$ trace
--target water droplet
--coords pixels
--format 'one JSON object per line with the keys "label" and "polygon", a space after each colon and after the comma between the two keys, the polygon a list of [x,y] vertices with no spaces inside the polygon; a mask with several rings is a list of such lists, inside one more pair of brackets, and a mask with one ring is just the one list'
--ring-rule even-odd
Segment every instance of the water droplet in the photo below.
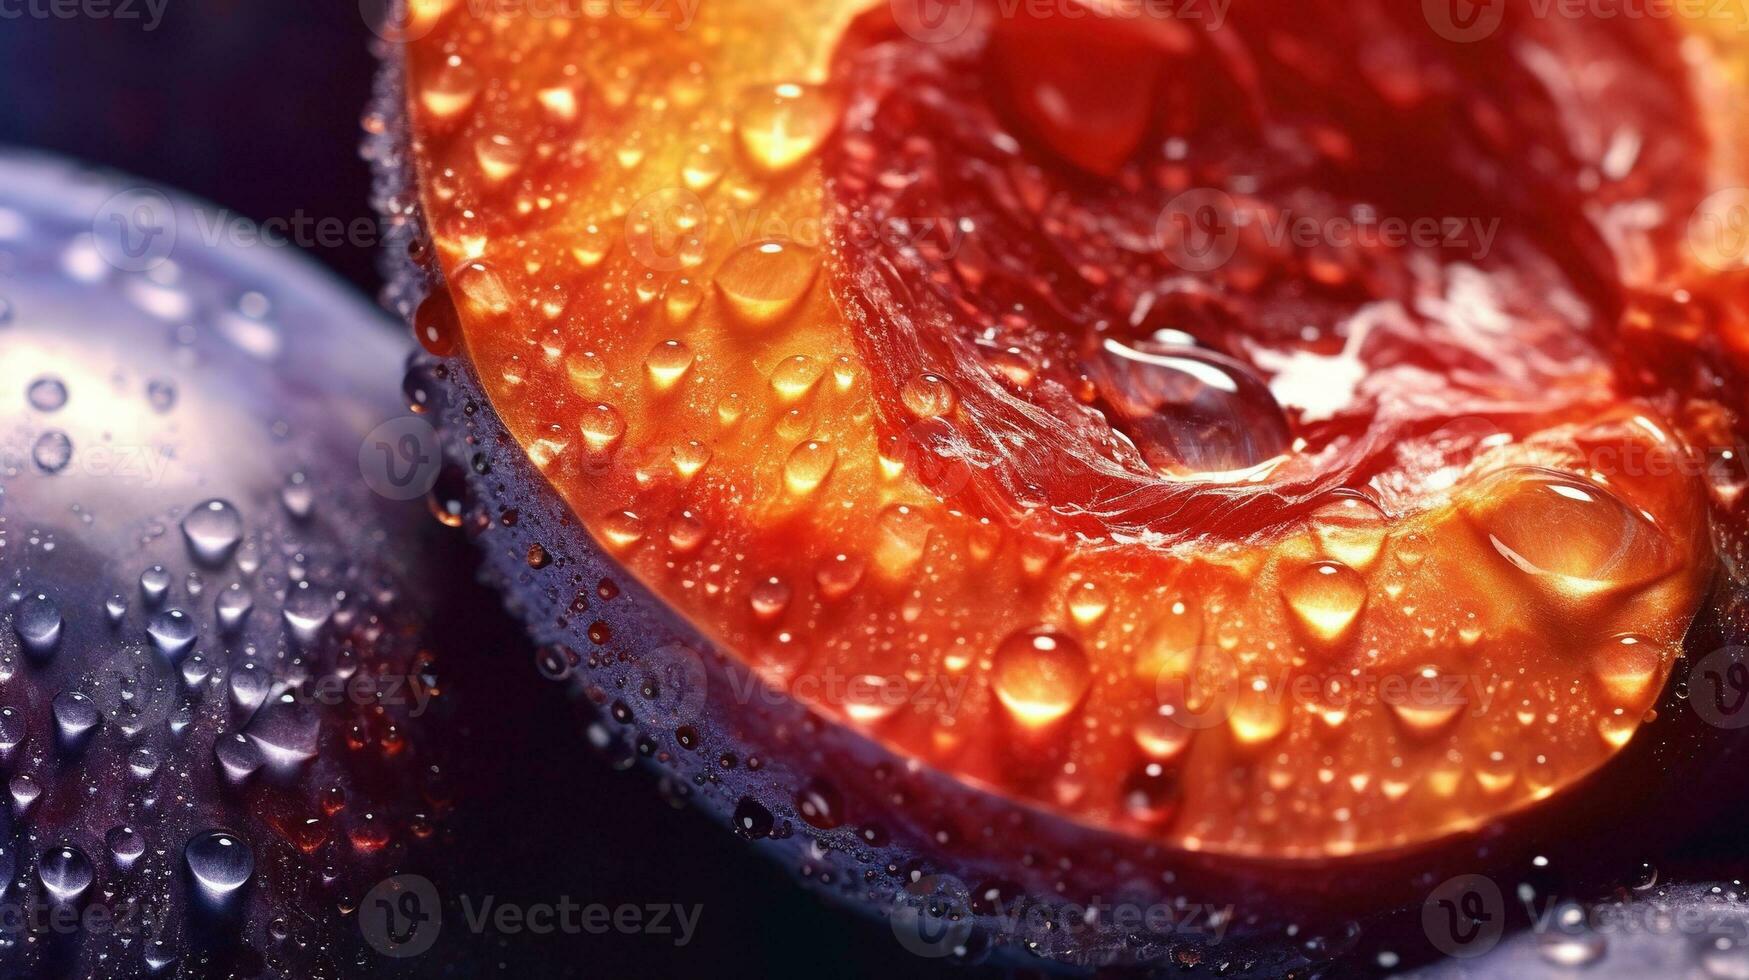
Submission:
{"label": "water droplet", "polygon": [[155,614],[147,624],[148,635],[155,648],[165,657],[173,662],[182,659],[193,647],[198,637],[197,628],[192,618],[179,609],[170,609]]}
{"label": "water droplet", "polygon": [[1070,589],[1068,600],[1068,608],[1072,618],[1082,626],[1091,626],[1104,617],[1110,605],[1110,598],[1106,590],[1094,581],[1082,581]]}
{"label": "water droplet", "polygon": [[282,614],[285,623],[298,643],[307,646],[315,641],[332,617],[335,609],[334,599],[332,595],[315,587],[308,580],[297,583],[287,591]]}
{"label": "water droplet", "polygon": [[483,174],[489,182],[499,183],[514,175],[522,165],[526,155],[526,148],[508,135],[497,133],[480,137],[474,144],[475,157]]}
{"label": "water droplet", "polygon": [[1343,497],[1319,508],[1311,517],[1311,524],[1326,556],[1353,568],[1364,570],[1369,567],[1381,551],[1389,525],[1386,515],[1370,501],[1357,497]]}
{"label": "water droplet", "polygon": [[1607,938],[1602,934],[1581,926],[1572,931],[1558,929],[1551,931],[1538,931],[1537,939],[1538,952],[1544,960],[1559,967],[1574,968],[1587,966],[1602,959],[1607,949]]}
{"label": "water droplet", "polygon": [[55,412],[66,404],[68,397],[66,385],[60,379],[53,377],[43,377],[32,381],[27,390],[27,398],[30,405],[37,410],[43,412]]}
{"label": "water droplet", "polygon": [[949,381],[937,375],[926,373],[915,377],[902,389],[901,398],[908,411],[918,419],[936,418],[951,413],[958,405],[958,394]]}
{"label": "water droplet", "polygon": [[427,75],[425,83],[419,92],[421,104],[435,117],[441,120],[459,116],[472,104],[479,87],[478,75],[473,68],[457,56],[452,55],[438,68]]}
{"label": "water droplet", "polygon": [[659,390],[665,390],[671,387],[683,377],[694,362],[694,354],[690,347],[681,341],[671,339],[655,345],[646,357],[645,364],[653,385]]}
{"label": "water droplet", "polygon": [[223,830],[211,830],[197,835],[189,841],[184,850],[185,862],[195,881],[210,899],[223,900],[244,886],[252,876],[254,868],[254,857],[249,845],[241,838]]}
{"label": "water droplet", "polygon": [[861,581],[866,565],[862,559],[845,553],[839,553],[825,560],[816,571],[816,581],[823,596],[828,599],[839,599],[853,591]]}
{"label": "water droplet", "polygon": [[210,567],[219,567],[228,561],[242,540],[243,524],[240,512],[226,500],[212,499],[197,505],[182,521],[182,530],[191,551],[199,561]]}
{"label": "water droplet", "polygon": [[832,829],[841,825],[844,821],[842,796],[830,782],[817,778],[809,781],[797,794],[794,801],[799,816],[810,825],[822,829]]}
{"label": "water droplet", "polygon": [[788,402],[798,400],[812,390],[824,373],[824,368],[812,358],[804,355],[795,355],[780,362],[770,376],[771,386],[781,401]]}
{"label": "water droplet", "polygon": [[1145,763],[1126,778],[1122,791],[1123,809],[1130,817],[1146,824],[1157,825],[1165,823],[1176,813],[1182,793],[1176,771],[1157,761]]}
{"label": "water droplet", "polygon": [[770,810],[749,796],[740,800],[733,814],[732,825],[736,833],[745,838],[755,840],[770,837],[775,822]]}
{"label": "water droplet", "polygon": [[1504,559],[1551,595],[1569,599],[1581,599],[1648,581],[1669,569],[1671,561],[1666,539],[1648,520],[1601,486],[1557,471],[1536,467],[1518,467],[1494,475],[1483,483],[1466,505],[1466,513]]}
{"label": "water droplet", "polygon": [[289,771],[314,758],[319,748],[320,717],[311,707],[301,703],[294,694],[286,693],[261,708],[249,722],[244,732],[276,771]]}
{"label": "water droplet", "polygon": [[44,594],[38,593],[27,597],[19,603],[15,613],[14,628],[27,653],[39,659],[52,655],[61,640],[64,622],[58,606]]}
{"label": "water droplet", "polygon": [[827,442],[811,440],[799,445],[792,451],[785,464],[784,471],[785,482],[790,492],[799,496],[811,493],[824,482],[834,467],[837,457],[835,449]]}
{"label": "water droplet", "polygon": [[12,707],[0,708],[0,760],[11,760],[15,755],[18,748],[26,739],[28,730],[23,713]]}
{"label": "water droplet", "polygon": [[55,474],[65,469],[72,459],[73,445],[67,434],[59,430],[50,430],[41,434],[33,445],[32,458],[39,469],[46,474]]}
{"label": "water droplet", "polygon": [[214,745],[214,756],[227,780],[234,785],[241,784],[249,779],[260,769],[264,762],[261,749],[240,733],[229,733],[216,739]]}
{"label": "water droplet", "polygon": [[252,594],[239,583],[233,583],[218,593],[215,602],[215,607],[220,627],[225,633],[234,635],[240,630],[252,611],[254,604]]}
{"label": "water droplet", "polygon": [[1629,706],[1642,706],[1652,692],[1652,684],[1671,654],[1667,647],[1635,634],[1622,634],[1603,644],[1592,654],[1592,667],[1613,703]]}
{"label": "water droplet", "polygon": [[923,555],[932,529],[928,518],[917,508],[904,504],[892,504],[883,510],[878,520],[880,535],[876,557],[881,568],[891,575],[898,576],[909,570]]}
{"label": "water droplet", "polygon": [[129,826],[118,826],[107,832],[105,840],[106,846],[117,868],[123,871],[130,870],[135,863],[145,853],[146,843],[144,836]]}
{"label": "water droplet", "polygon": [[178,391],[175,383],[161,379],[153,379],[148,382],[146,391],[148,403],[153,410],[160,414],[165,414],[173,409],[177,401]]}
{"label": "water droplet", "polygon": [[625,422],[620,414],[613,406],[603,403],[597,403],[586,408],[578,425],[590,454],[604,456],[611,453],[618,447],[626,432]]}
{"label": "water droplet", "polygon": [[1389,698],[1390,708],[1409,735],[1420,737],[1428,737],[1442,730],[1468,705],[1462,694],[1455,693],[1443,681],[1443,674],[1436,667],[1428,666],[1420,669],[1415,677],[1411,678],[1405,696]]}
{"label": "water droplet", "polygon": [[831,93],[819,87],[793,83],[783,83],[774,86],[750,90],[741,97],[735,109],[738,136],[749,161],[762,170],[774,173],[789,169],[814,153],[837,126],[838,103]]}
{"label": "water droplet", "polygon": [[1159,761],[1168,761],[1180,755],[1191,742],[1194,731],[1169,717],[1151,711],[1135,725],[1132,735],[1137,745],[1145,754]]}
{"label": "water droplet", "polygon": [[1354,622],[1367,601],[1367,587],[1364,578],[1351,568],[1338,562],[1317,562],[1288,574],[1283,585],[1283,595],[1300,622],[1313,637],[1325,642],[1332,642],[1342,637]]}
{"label": "water droplet", "polygon": [[61,845],[49,849],[40,858],[37,871],[38,877],[53,902],[59,905],[70,905],[78,901],[95,881],[95,866],[81,849],[71,845]]}
{"label": "water droplet", "polygon": [[1029,727],[1045,726],[1058,720],[1078,706],[1092,683],[1091,669],[1084,651],[1075,639],[1042,625],[1010,634],[998,645],[992,666],[992,684],[999,699],[1015,719]]}
{"label": "water droplet", "polygon": [[1197,348],[1158,345],[1130,346],[1107,338],[1097,355],[1084,365],[1111,423],[1129,437],[1150,467],[1166,476],[1196,476],[1249,470],[1286,453],[1291,439],[1286,417],[1264,383],[1239,361]]}
{"label": "water droplet", "polygon": [[133,750],[128,757],[128,765],[129,771],[133,778],[142,782],[148,780],[157,773],[160,765],[160,759],[156,751],[148,747],[143,746]]}
{"label": "water droplet", "polygon": [[791,311],[813,283],[819,268],[817,253],[811,248],[791,242],[768,240],[745,245],[729,255],[716,272],[714,283],[731,307],[749,324],[763,326],[779,320]]}
{"label": "water droplet", "polygon": [[73,750],[81,747],[101,722],[102,717],[95,702],[85,694],[74,691],[63,691],[52,700],[51,709],[57,734],[63,746]]}
{"label": "water droplet", "polygon": [[790,587],[777,577],[770,577],[754,584],[749,595],[749,603],[756,617],[765,621],[771,621],[780,616],[787,607],[791,594]]}
{"label": "water droplet", "polygon": [[128,610],[129,604],[126,598],[119,594],[113,594],[105,602],[105,614],[112,625],[120,625]]}
{"label": "water droplet", "polygon": [[172,580],[168,571],[163,565],[154,565],[142,572],[139,582],[143,598],[149,607],[155,607],[163,602],[167,595]]}
{"label": "water droplet", "polygon": [[269,672],[253,661],[246,661],[232,670],[227,684],[231,703],[240,717],[248,718],[264,703],[272,685],[272,679]]}

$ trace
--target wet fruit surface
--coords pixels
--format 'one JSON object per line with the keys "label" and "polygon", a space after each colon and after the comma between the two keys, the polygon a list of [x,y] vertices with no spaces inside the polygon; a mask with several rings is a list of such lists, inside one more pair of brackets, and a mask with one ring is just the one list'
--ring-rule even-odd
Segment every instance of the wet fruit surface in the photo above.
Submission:
{"label": "wet fruit surface", "polygon": [[[406,65],[421,200],[446,288],[425,301],[428,349],[462,347],[512,435],[602,545],[651,590],[770,683],[932,768],[1093,824],[1181,849],[1276,859],[1340,857],[1420,845],[1552,797],[1605,764],[1647,721],[1716,565],[1709,519],[1729,523],[1739,484],[1713,464],[1735,444],[1739,277],[1695,259],[1678,223],[1633,216],[1690,214],[1713,187],[1712,150],[1736,136],[1709,132],[1677,23],[1511,18],[1495,39],[1466,47],[1388,5],[1253,5],[1213,32],[1138,16],[1002,17],[983,6],[950,38],[847,4],[705,6],[685,29],[660,17],[531,23],[434,6]],[[1383,247],[1330,231],[1392,222],[1435,229],[1430,238]],[[1124,66],[1118,91],[1065,49]],[[770,818],[749,810],[736,824],[750,834]]]}
{"label": "wet fruit surface", "polygon": [[[366,433],[405,412],[394,396],[402,344],[376,311],[281,252],[201,245],[194,203],[52,160],[13,156],[0,160],[0,361],[0,582],[0,755],[8,801],[0,809],[0,887],[7,908],[0,967],[4,976],[335,976],[376,958],[353,915],[372,886],[438,837],[451,801],[431,736],[444,714],[435,660],[422,629],[434,587],[416,557],[431,525],[422,501],[394,501],[371,490]],[[135,237],[114,237],[111,214]]]}

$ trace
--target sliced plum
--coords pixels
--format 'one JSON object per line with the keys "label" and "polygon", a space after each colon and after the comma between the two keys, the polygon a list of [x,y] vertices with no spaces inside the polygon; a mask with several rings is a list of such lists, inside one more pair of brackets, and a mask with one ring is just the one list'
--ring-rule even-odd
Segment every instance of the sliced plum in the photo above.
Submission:
{"label": "sliced plum", "polygon": [[[1677,730],[1669,707],[1697,616],[1736,595],[1744,274],[1697,254],[1688,223],[1728,181],[1743,134],[1704,101],[1742,56],[1711,23],[1509,15],[1490,37],[1458,42],[1400,3],[1250,3],[1207,25],[1120,4],[958,5],[943,22],[908,7],[822,1],[709,5],[684,25],[658,14],[546,23],[432,5],[403,55],[405,146],[429,246],[416,260],[435,287],[416,314],[463,370],[470,444],[507,436],[538,485],[590,533],[591,547],[631,578],[659,621],[618,656],[663,660],[652,638],[694,631],[726,663],[935,780],[1105,835],[1106,847],[1275,868],[1392,860],[1585,794],[1627,749]],[[795,815],[837,811],[799,781]],[[979,850],[946,831],[937,852]],[[475,483],[505,495],[508,476]]]}

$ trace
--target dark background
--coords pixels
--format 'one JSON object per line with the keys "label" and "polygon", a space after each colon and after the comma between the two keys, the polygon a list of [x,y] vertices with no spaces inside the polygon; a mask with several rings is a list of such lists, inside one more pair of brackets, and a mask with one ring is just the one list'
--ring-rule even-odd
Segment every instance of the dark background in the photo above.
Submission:
{"label": "dark background", "polygon": [[[432,857],[449,863],[442,877],[501,902],[548,903],[567,895],[578,902],[703,904],[692,944],[677,949],[669,936],[483,936],[467,961],[421,964],[422,972],[467,976],[918,976],[938,966],[904,952],[883,923],[829,907],[795,885],[788,872],[698,813],[671,809],[645,772],[617,773],[585,750],[577,711],[535,671],[533,654],[491,594],[478,587],[438,634],[459,638],[444,667],[461,715],[455,840]],[[161,24],[148,32],[142,0],[132,0],[142,19],[0,19],[0,144],[38,148],[120,170],[190,193],[251,219],[375,219],[369,203],[370,171],[357,152],[376,61],[358,0],[168,0]],[[374,250],[350,245],[310,250],[310,256],[374,297],[381,283]],[[473,582],[472,551],[457,541],[452,558],[458,578]]]}

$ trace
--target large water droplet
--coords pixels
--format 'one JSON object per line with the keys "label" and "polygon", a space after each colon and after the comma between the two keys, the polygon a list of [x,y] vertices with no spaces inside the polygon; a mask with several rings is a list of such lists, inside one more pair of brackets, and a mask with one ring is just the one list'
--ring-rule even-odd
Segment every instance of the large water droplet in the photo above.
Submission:
{"label": "large water droplet", "polygon": [[1609,640],[1592,653],[1592,665],[1598,679],[1613,703],[1630,706],[1643,705],[1651,691],[1652,685],[1670,654],[1668,648],[1636,634],[1625,634]]}
{"label": "large water droplet", "polygon": [[784,83],[766,88],[758,88],[745,93],[735,108],[738,137],[749,161],[761,170],[775,172],[786,170],[814,153],[837,125],[838,103],[829,92],[818,87],[793,83]]}
{"label": "large water droplet", "polygon": [[59,473],[66,468],[71,461],[73,453],[73,446],[68,434],[58,430],[51,430],[41,434],[33,445],[32,454],[33,461],[42,472],[49,474]]}
{"label": "large water droplet", "polygon": [[85,694],[74,691],[63,691],[54,698],[51,705],[57,736],[64,747],[71,749],[82,747],[103,719],[97,704]]}
{"label": "large water droplet", "polygon": [[1339,562],[1317,562],[1288,574],[1282,586],[1283,596],[1303,627],[1316,639],[1326,642],[1338,640],[1348,631],[1367,602],[1367,589],[1365,580],[1358,572]]}
{"label": "large water droplet", "polygon": [[1495,474],[1482,483],[1466,504],[1466,513],[1502,557],[1550,594],[1569,599],[1581,599],[1645,582],[1667,571],[1672,563],[1667,540],[1649,520],[1603,487],[1569,474],[1538,467],[1518,467]]}
{"label": "large water droplet", "polygon": [[239,890],[251,879],[254,868],[254,856],[248,844],[235,834],[220,830],[212,830],[197,835],[187,843],[184,853],[185,862],[195,881],[210,899],[223,900]]}
{"label": "large water droplet", "polygon": [[312,708],[300,702],[295,695],[287,692],[262,707],[250,721],[245,731],[249,739],[258,747],[270,766],[279,771],[291,770],[315,757],[319,748],[320,718]]}
{"label": "large water droplet", "polygon": [[716,272],[715,283],[729,305],[749,324],[762,326],[775,322],[792,310],[813,283],[819,268],[817,254],[813,249],[793,242],[770,240],[745,245],[728,256]]}
{"label": "large water droplet", "polygon": [[165,600],[171,583],[171,575],[163,565],[153,565],[142,572],[139,582],[142,595],[148,607],[155,607]]}
{"label": "large water droplet", "polygon": [[334,614],[334,600],[332,595],[314,586],[307,580],[298,583],[288,590],[282,612],[282,616],[294,639],[300,644],[307,645],[315,641]]}
{"label": "large water droplet", "polygon": [[246,781],[260,769],[264,762],[260,749],[242,734],[231,733],[219,737],[214,744],[214,756],[227,780],[233,784],[240,784]]}
{"label": "large water droplet", "polygon": [[1092,673],[1085,652],[1074,639],[1048,627],[1035,627],[1011,634],[998,645],[992,666],[992,683],[997,696],[1015,719],[1030,727],[1047,725],[1063,717],[1078,705],[1091,685]]}
{"label": "large water droplet", "polygon": [[210,567],[218,567],[226,563],[241,542],[243,530],[242,518],[236,508],[227,501],[213,498],[198,505],[183,519],[182,529],[191,551],[199,561]]}
{"label": "large water droplet", "polygon": [[172,661],[180,660],[194,645],[198,637],[198,631],[193,619],[180,609],[170,609],[155,614],[148,623],[147,632],[155,648],[164,656]]}
{"label": "large water droplet", "polygon": [[40,659],[52,655],[61,640],[64,622],[58,606],[44,594],[38,593],[27,597],[18,604],[15,614],[14,629],[28,654]]}
{"label": "large water droplet", "polygon": [[221,629],[228,634],[234,634],[238,632],[252,611],[254,604],[252,594],[239,583],[233,583],[218,594],[215,601],[215,608]]}
{"label": "large water droplet", "polygon": [[1084,366],[1114,427],[1129,437],[1150,467],[1163,475],[1189,477],[1245,471],[1286,453],[1291,440],[1287,419],[1264,382],[1238,361],[1198,348],[1148,344],[1128,345],[1110,338]]}
{"label": "large water droplet", "polygon": [[55,412],[66,404],[68,396],[67,388],[60,379],[52,377],[43,377],[33,381],[27,390],[27,399],[33,408],[42,412]]}
{"label": "large water droplet", "polygon": [[53,902],[60,905],[70,905],[78,901],[93,883],[95,876],[94,865],[83,851],[73,845],[61,845],[45,851],[38,862],[38,877]]}

